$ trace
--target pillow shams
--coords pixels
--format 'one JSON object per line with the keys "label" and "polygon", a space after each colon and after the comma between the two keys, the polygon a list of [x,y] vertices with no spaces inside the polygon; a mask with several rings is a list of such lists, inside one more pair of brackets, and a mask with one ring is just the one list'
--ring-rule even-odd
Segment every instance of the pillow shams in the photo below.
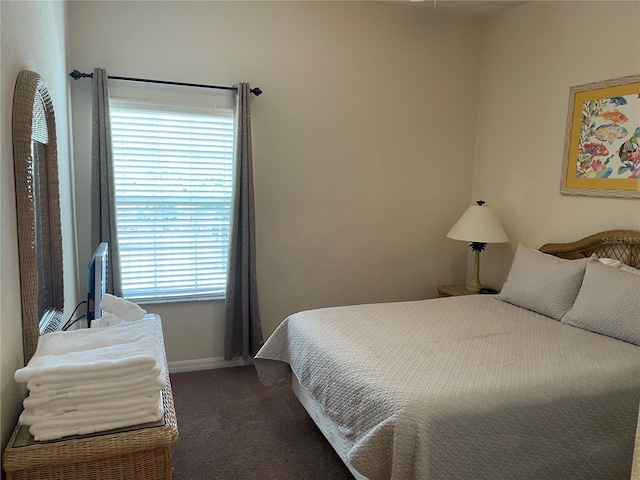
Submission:
{"label": "pillow shams", "polygon": [[497,298],[501,300],[555,319],[560,320],[571,308],[576,298],[582,282],[588,259],[568,260],[545,254],[519,244],[506,282]]}
{"label": "pillow shams", "polygon": [[599,261],[604,264],[615,268],[619,268],[621,270],[632,273],[636,275],[640,275],[640,270],[632,267],[623,263],[618,260],[610,258],[598,258]]}
{"label": "pillow shams", "polygon": [[582,286],[578,294],[574,305],[562,319],[563,323],[632,343],[640,346],[640,276],[620,269],[602,264],[594,256],[587,265]]}

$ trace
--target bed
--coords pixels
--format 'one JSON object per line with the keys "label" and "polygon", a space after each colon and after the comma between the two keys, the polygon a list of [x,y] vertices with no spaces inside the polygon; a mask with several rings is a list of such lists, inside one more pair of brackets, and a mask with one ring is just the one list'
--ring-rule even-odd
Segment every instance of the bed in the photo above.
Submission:
{"label": "bed", "polygon": [[478,295],[405,302],[325,308],[293,314],[280,325],[254,359],[260,380],[266,385],[286,386],[291,382],[293,391],[358,480],[444,480],[463,479],[626,480],[630,478],[640,399],[640,274],[627,266],[640,268],[640,232],[629,230],[606,231],[572,243],[543,245],[537,252],[519,245],[507,282],[499,295]]}

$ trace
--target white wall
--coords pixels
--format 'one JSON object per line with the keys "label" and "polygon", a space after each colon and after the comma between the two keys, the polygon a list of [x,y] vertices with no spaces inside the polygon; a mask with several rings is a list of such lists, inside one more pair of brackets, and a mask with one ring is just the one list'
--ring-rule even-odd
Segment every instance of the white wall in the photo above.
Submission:
{"label": "white wall", "polygon": [[[640,199],[631,199],[564,196],[559,193],[570,86],[572,86],[640,73],[640,2],[541,2],[528,3],[494,18],[486,24],[484,32],[479,93],[473,185],[473,199],[485,199],[492,205],[510,239],[510,244],[490,245],[483,257],[481,270],[484,283],[502,286],[518,243],[537,248],[545,243],[577,240],[598,231],[620,228],[640,229]],[[605,35],[596,35],[601,26]]]}
{"label": "white wall", "polygon": [[66,59],[66,5],[61,2],[25,2],[1,1],[0,6],[1,54],[2,66],[0,76],[1,98],[0,195],[1,223],[0,242],[0,367],[1,394],[0,415],[2,449],[3,449],[16,422],[25,390],[13,380],[13,372],[23,365],[20,279],[18,262],[17,225],[14,180],[11,123],[13,92],[18,72],[26,69],[39,73],[47,83],[55,109],[58,146],[65,281],[65,319],[77,302],[75,235],[76,230],[73,218],[72,169],[70,158],[68,73]]}
{"label": "white wall", "polygon": [[[338,304],[408,300],[434,297],[437,284],[456,281],[465,275],[466,245],[444,237],[470,200],[481,25],[476,20],[456,17],[433,10],[380,2],[75,2],[69,4],[69,52],[71,67],[86,72],[99,65],[111,74],[224,85],[246,80],[265,91],[252,105],[259,293],[265,337],[288,315],[299,310]],[[222,356],[222,302],[206,302],[192,305],[145,306],[162,316],[169,361]],[[81,264],[90,258],[88,227],[90,141],[87,130],[90,85],[72,84],[78,217]]]}

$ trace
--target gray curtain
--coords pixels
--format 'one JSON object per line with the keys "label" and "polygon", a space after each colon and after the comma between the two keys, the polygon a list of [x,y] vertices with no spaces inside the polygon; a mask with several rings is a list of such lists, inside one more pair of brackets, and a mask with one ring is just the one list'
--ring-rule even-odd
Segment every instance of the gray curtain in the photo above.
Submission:
{"label": "gray curtain", "polygon": [[236,87],[235,119],[236,124],[234,171],[234,181],[230,230],[230,237],[225,306],[225,359],[229,360],[236,356],[241,356],[246,360],[257,353],[263,343],[258,300],[256,272],[254,199],[253,184],[250,111],[249,103],[250,89],[249,83],[238,83]]}
{"label": "gray curtain", "polygon": [[91,234],[92,252],[100,242],[109,242],[107,292],[117,296],[122,296],[121,274],[117,230],[115,194],[115,185],[113,169],[113,160],[107,72],[103,69],[95,68],[93,73],[92,88],[92,152],[91,175]]}

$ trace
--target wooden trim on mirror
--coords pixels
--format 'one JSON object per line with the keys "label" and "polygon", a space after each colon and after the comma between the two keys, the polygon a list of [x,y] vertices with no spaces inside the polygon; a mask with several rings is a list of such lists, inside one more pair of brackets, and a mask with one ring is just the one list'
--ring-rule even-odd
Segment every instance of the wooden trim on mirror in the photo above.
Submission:
{"label": "wooden trim on mirror", "polygon": [[52,101],[47,87],[41,76],[32,71],[22,71],[18,74],[14,93],[12,122],[14,163],[22,308],[24,361],[25,366],[35,351],[39,336],[45,332],[57,329],[62,319],[64,306],[63,261],[55,116]]}

